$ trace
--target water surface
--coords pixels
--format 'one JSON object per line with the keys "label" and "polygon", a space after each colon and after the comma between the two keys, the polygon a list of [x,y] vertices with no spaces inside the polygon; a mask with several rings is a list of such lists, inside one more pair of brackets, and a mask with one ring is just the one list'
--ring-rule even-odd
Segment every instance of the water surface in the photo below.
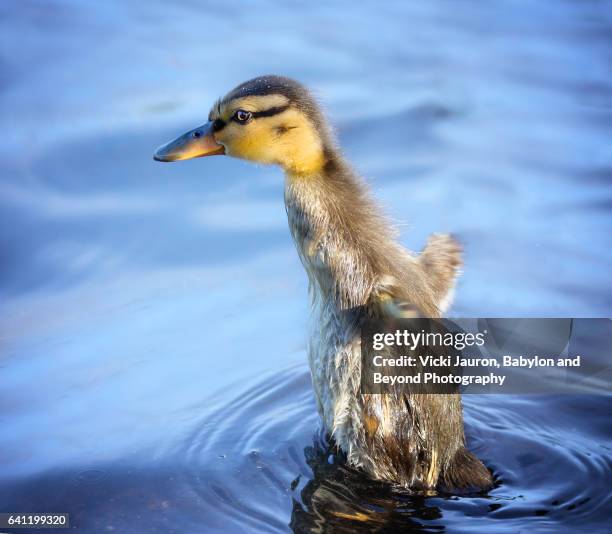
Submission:
{"label": "water surface", "polygon": [[401,223],[403,244],[418,251],[430,232],[454,232],[466,247],[466,264],[451,315],[471,317],[606,317],[612,315],[612,39],[611,2],[389,2],[369,9],[344,1],[328,6],[298,3],[134,2],[24,1],[0,6],[2,33],[0,180],[0,337],[0,511],[70,512],[78,532],[166,532],[390,531],[401,526],[428,532],[605,532],[610,510],[610,398],[605,396],[468,396],[464,401],[469,445],[495,473],[499,484],[488,495],[415,497],[372,482],[341,465],[320,434],[305,358],[306,279],[288,234],[280,171],[220,157],[162,166],[151,159],[155,147],[204,121],[213,100],[241,81],[263,73],[293,75],[317,91],[333,121],[348,158],[369,181],[391,217]]}

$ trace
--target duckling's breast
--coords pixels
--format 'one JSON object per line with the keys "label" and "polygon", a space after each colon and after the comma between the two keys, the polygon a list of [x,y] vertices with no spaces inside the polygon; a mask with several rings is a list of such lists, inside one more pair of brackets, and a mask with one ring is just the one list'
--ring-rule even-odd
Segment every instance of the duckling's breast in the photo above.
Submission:
{"label": "duckling's breast", "polygon": [[359,322],[360,306],[343,306],[336,297],[335,290],[337,283],[330,261],[329,238],[326,233],[325,221],[319,220],[306,212],[301,206],[290,198],[285,198],[290,229],[299,255],[309,279],[309,291],[312,311],[311,315],[308,348],[308,354],[314,391],[319,411],[327,430],[332,433],[339,446],[350,455],[351,445],[355,442],[359,415],[358,403],[361,371]]}
{"label": "duckling's breast", "polygon": [[333,431],[337,440],[342,441],[342,435],[347,431],[342,427],[350,413],[356,411],[361,369],[360,354],[360,338],[359,333],[346,316],[338,311],[331,301],[323,299],[316,291],[311,296],[312,310],[308,348],[308,354],[313,384],[320,412],[328,430]]}

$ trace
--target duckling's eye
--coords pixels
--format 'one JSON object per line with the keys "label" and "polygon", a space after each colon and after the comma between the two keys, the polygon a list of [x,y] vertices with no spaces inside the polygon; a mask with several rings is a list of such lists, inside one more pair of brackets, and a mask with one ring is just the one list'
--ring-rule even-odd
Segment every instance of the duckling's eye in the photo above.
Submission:
{"label": "duckling's eye", "polygon": [[249,122],[252,117],[252,113],[244,110],[239,109],[234,113],[233,117],[235,121],[242,124],[247,124],[245,123]]}

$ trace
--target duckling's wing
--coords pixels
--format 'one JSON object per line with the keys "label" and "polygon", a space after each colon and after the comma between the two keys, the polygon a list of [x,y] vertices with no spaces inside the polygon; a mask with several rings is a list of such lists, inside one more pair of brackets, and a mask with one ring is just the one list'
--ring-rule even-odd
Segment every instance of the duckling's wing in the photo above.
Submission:
{"label": "duckling's wing", "polygon": [[423,317],[423,315],[416,305],[400,298],[392,297],[381,299],[380,306],[381,316],[385,318],[396,319],[413,319]]}
{"label": "duckling's wing", "polygon": [[462,265],[462,248],[458,241],[448,234],[432,234],[418,260],[427,276],[430,287],[437,301],[439,310],[442,314],[451,304],[454,287]]}

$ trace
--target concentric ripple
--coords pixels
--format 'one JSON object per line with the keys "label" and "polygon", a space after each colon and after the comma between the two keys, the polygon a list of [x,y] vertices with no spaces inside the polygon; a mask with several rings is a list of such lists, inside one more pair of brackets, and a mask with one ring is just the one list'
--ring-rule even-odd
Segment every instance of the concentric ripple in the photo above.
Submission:
{"label": "concentric ripple", "polygon": [[344,465],[322,438],[306,365],[296,365],[276,374],[266,376],[199,421],[172,452],[181,461],[182,469],[177,478],[201,505],[198,514],[212,524],[231,530],[322,532],[333,528],[334,532],[371,531],[378,528],[409,528],[416,531],[437,532],[446,529],[459,532],[516,531],[529,525],[530,531],[541,532],[588,527],[592,533],[604,528],[606,510],[610,503],[607,478],[611,470],[610,449],[603,443],[593,441],[583,431],[580,416],[566,409],[577,402],[595,418],[606,418],[610,405],[610,397],[567,397],[464,396],[464,402],[469,445],[495,473],[498,484],[488,495],[427,497],[410,495],[383,483],[372,481]]}

